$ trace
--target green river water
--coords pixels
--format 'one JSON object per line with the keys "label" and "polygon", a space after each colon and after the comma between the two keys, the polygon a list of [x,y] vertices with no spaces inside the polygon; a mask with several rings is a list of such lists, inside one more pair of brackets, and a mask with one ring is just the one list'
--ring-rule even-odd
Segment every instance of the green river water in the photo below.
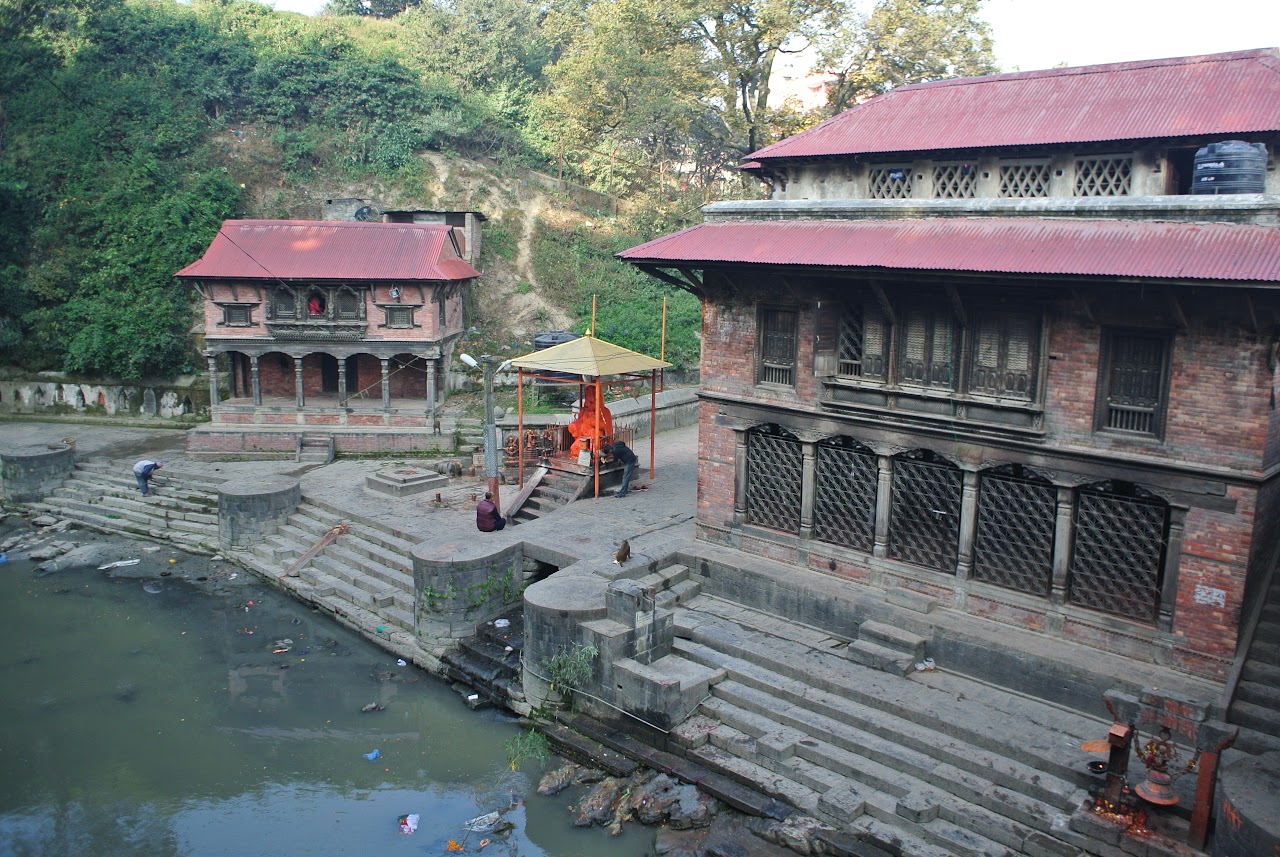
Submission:
{"label": "green river water", "polygon": [[[19,557],[0,563],[0,857],[295,855],[445,855],[452,839],[469,854],[638,857],[651,853],[654,832],[632,824],[616,839],[602,829],[574,829],[569,810],[581,791],[542,798],[534,790],[542,768],[510,769],[505,743],[520,730],[509,716],[491,709],[471,711],[447,685],[389,655],[330,619],[260,584],[232,567],[120,539],[96,539],[111,559],[143,558],[139,565],[109,573],[81,564],[46,573]],[[464,830],[465,821],[498,809],[516,828],[505,837]],[[408,812],[421,815],[417,833],[403,835],[396,820]],[[74,532],[61,537],[84,543],[96,537]],[[385,711],[361,713],[368,703],[381,703]]]}

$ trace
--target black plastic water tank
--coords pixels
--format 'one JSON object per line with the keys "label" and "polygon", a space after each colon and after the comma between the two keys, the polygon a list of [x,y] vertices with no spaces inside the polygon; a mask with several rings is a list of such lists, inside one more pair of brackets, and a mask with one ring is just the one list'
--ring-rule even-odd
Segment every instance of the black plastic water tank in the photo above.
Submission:
{"label": "black plastic water tank", "polygon": [[1192,194],[1264,193],[1265,188],[1265,176],[1267,161],[1267,152],[1264,144],[1232,140],[1210,144],[1198,150],[1195,155]]}
{"label": "black plastic water tank", "polygon": [[[535,335],[533,344],[535,351],[541,350],[566,343],[581,337],[579,334],[566,331],[558,330]],[[544,373],[544,376],[557,378],[567,381],[579,380],[580,376],[567,373]],[[536,382],[540,384],[551,382],[540,379]]]}

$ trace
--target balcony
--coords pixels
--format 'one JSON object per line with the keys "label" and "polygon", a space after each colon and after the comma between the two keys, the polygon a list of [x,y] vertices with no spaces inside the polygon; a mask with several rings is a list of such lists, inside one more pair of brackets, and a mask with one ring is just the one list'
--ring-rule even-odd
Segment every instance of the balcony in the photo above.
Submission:
{"label": "balcony", "polygon": [[367,322],[357,319],[347,319],[339,320],[323,318],[301,320],[269,320],[265,323],[269,333],[277,339],[320,341],[351,341],[365,338],[367,331]]}

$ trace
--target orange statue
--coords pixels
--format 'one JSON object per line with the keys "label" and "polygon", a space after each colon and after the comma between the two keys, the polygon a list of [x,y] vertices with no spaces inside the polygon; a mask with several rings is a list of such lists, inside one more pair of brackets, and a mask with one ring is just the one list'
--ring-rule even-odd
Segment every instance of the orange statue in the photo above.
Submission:
{"label": "orange statue", "polygon": [[[591,444],[592,433],[596,430],[596,398],[594,388],[585,399],[577,416],[568,426],[568,430],[575,439],[570,448],[571,455],[576,458],[581,451],[598,449],[601,444]],[[612,420],[610,411],[605,405],[599,404],[599,438],[607,438],[612,436]]]}

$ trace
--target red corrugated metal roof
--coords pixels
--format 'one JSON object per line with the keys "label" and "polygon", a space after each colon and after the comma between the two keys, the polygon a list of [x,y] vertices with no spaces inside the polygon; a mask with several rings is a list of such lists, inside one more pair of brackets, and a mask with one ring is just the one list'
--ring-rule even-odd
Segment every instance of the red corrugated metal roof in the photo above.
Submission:
{"label": "red corrugated metal roof", "polygon": [[478,277],[480,273],[460,258],[451,237],[451,227],[443,224],[418,224],[275,220],[227,220],[201,259],[178,272],[178,277],[307,280],[413,280],[454,281]]}
{"label": "red corrugated metal roof", "polygon": [[1234,135],[1280,130],[1280,51],[1274,49],[1026,72],[940,81],[901,87],[854,107],[806,131],[755,152],[749,158],[767,161],[783,158],[1126,140],[1187,136]]}
{"label": "red corrugated metal roof", "polygon": [[935,218],[874,221],[768,221],[703,223],[624,251],[618,257],[633,263],[743,263],[771,265],[985,272],[999,273],[1241,281],[1280,283],[1280,228],[1253,225],[1023,218]]}

